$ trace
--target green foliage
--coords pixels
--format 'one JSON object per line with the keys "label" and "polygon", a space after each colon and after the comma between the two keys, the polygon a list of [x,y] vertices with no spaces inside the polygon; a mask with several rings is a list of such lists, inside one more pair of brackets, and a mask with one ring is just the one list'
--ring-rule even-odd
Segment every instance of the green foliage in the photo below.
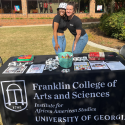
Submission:
{"label": "green foliage", "polygon": [[81,19],[90,19],[88,17],[84,17]]}
{"label": "green foliage", "polygon": [[80,19],[100,19],[98,18],[94,17],[96,18],[92,17],[84,17]]}
{"label": "green foliage", "polygon": [[125,12],[125,8],[123,7],[122,7],[117,10],[115,11],[117,12],[121,12],[121,11]]}
{"label": "green foliage", "polygon": [[101,24],[110,14],[105,13],[101,15],[100,20]]}
{"label": "green foliage", "polygon": [[92,17],[90,17],[90,19],[95,19]]}
{"label": "green foliage", "polygon": [[121,34],[119,34],[119,39],[121,40],[125,40],[125,25],[123,26],[122,26],[121,30]]}
{"label": "green foliage", "polygon": [[120,11],[115,13],[109,14],[104,14],[100,19],[100,23],[99,27],[101,31],[102,31],[108,36],[116,38],[116,39],[125,40],[125,11],[123,10]]}
{"label": "green foliage", "polygon": [[18,19],[25,19],[23,18],[15,18]]}
{"label": "green foliage", "polygon": [[0,18],[1,19],[14,19],[12,18]]}
{"label": "green foliage", "polygon": [[42,17],[40,18],[36,18],[39,19],[54,19],[50,17]]}

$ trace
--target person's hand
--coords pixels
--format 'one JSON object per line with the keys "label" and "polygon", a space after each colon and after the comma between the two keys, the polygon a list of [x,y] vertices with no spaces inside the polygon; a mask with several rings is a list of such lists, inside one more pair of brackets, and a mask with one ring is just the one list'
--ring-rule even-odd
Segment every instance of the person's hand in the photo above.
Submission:
{"label": "person's hand", "polygon": [[55,45],[55,49],[57,52],[59,47],[60,48],[59,44],[57,44]]}
{"label": "person's hand", "polygon": [[74,43],[74,46],[73,51],[75,51],[76,45],[75,41]]}

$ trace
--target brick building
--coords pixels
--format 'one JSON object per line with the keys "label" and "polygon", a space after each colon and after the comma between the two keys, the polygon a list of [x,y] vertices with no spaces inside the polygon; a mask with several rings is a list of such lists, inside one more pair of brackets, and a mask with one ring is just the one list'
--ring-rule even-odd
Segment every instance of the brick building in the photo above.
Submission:
{"label": "brick building", "polygon": [[[60,2],[64,2],[64,0],[0,0],[0,18],[34,18],[49,17],[53,18],[56,14],[57,12],[57,8]],[[103,12],[103,8],[102,11],[97,11],[97,3],[96,5],[95,0],[83,0],[79,3],[80,2],[76,2],[76,15],[81,18],[86,17],[95,17],[99,18],[102,14]],[[44,6],[45,2],[47,3],[47,7],[46,12]]]}
{"label": "brick building", "polygon": [[[30,25],[47,24],[52,24],[53,19],[44,19],[47,18],[53,18],[57,13],[57,7],[58,7],[60,2],[65,2],[65,0],[0,0],[0,26],[6,26],[23,25]],[[103,10],[103,5],[100,4],[102,3],[96,3],[95,0],[81,0],[81,2],[76,2],[76,15],[81,19],[85,17],[89,18],[90,17],[94,17],[98,18],[104,13]],[[85,19],[81,21],[84,22],[85,22]],[[39,18],[45,18],[43,19],[37,19]],[[45,6],[47,6],[46,10],[45,7]],[[95,19],[94,21],[96,21]],[[11,18],[13,19],[10,19]]]}

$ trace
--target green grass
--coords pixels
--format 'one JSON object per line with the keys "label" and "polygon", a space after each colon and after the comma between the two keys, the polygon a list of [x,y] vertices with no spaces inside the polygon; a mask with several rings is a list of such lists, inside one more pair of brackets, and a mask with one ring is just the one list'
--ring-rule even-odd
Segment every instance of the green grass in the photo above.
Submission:
{"label": "green grass", "polygon": [[[3,62],[9,60],[7,59],[13,56],[17,56],[25,54],[39,55],[50,55],[55,54],[55,52],[52,45],[52,39],[53,33],[52,26],[40,26],[38,27],[22,27],[4,28],[0,28],[0,34],[1,32],[0,39],[1,46],[0,53],[1,58],[2,56]],[[66,42],[67,40],[66,47],[65,51],[71,51],[72,47],[72,42],[73,44],[74,36],[68,31],[70,30],[66,30],[65,32]],[[105,50],[100,49],[87,45],[83,51],[83,53],[87,53],[93,51],[99,51],[101,52]]]}

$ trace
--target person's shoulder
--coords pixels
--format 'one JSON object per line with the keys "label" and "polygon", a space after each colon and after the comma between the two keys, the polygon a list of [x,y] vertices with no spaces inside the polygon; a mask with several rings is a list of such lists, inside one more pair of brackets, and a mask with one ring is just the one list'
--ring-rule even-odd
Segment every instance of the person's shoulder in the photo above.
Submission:
{"label": "person's shoulder", "polygon": [[53,21],[54,22],[58,22],[59,23],[61,19],[61,16],[57,14],[54,18]]}
{"label": "person's shoulder", "polygon": [[74,14],[73,21],[75,23],[80,23],[81,22],[80,18],[75,15]]}
{"label": "person's shoulder", "polygon": [[61,17],[59,17],[61,16],[57,14],[53,19],[53,21],[59,21]]}
{"label": "person's shoulder", "polygon": [[61,16],[57,14],[54,18],[61,18]]}
{"label": "person's shoulder", "polygon": [[80,20],[80,18],[78,16],[74,15],[74,20]]}

